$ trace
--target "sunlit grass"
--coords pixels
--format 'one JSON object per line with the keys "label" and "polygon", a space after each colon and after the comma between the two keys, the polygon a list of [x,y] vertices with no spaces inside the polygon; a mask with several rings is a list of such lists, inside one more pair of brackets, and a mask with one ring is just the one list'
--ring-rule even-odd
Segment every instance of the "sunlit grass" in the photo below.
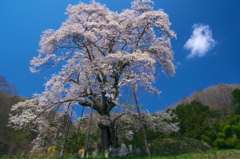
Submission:
{"label": "sunlit grass", "polygon": [[239,159],[240,157],[240,150],[212,150],[210,151],[194,153],[185,154],[176,156],[162,157],[153,157],[150,159]]}

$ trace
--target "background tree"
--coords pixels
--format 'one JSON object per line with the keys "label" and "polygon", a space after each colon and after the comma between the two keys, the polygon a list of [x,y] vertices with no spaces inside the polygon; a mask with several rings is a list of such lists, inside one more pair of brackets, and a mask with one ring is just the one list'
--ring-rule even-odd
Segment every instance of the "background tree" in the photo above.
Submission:
{"label": "background tree", "polygon": [[232,103],[236,110],[236,113],[240,115],[240,89],[237,88],[235,89],[234,90],[232,93],[234,99],[233,99]]}
{"label": "background tree", "polygon": [[16,89],[14,85],[10,85],[9,82],[6,81],[5,77],[0,75],[0,120],[1,122],[0,127],[1,133],[4,129],[4,128],[8,123],[9,115],[10,109],[11,111],[11,106],[19,101],[20,101],[20,96],[19,98],[16,94]]}
{"label": "background tree", "polygon": [[28,151],[32,149],[32,145],[31,142],[34,138],[35,137],[35,133],[29,130],[24,131],[20,130],[16,131],[12,128],[8,127],[9,115],[11,109],[13,105],[21,101],[25,100],[25,99],[17,95],[17,92],[15,86],[10,84],[6,79],[5,77],[0,75],[0,127],[0,156],[3,155],[11,155],[16,154],[20,151],[25,152],[23,151]]}
{"label": "background tree", "polygon": [[0,91],[11,96],[12,96],[17,94],[15,86],[10,84],[9,83],[4,76],[0,75]]}
{"label": "background tree", "polygon": [[[170,38],[175,37],[174,33],[170,28],[169,16],[161,10],[153,10],[153,2],[150,0],[135,0],[132,4],[132,8],[124,10],[120,13],[110,11],[107,7],[94,1],[89,4],[81,3],[75,6],[69,5],[67,9],[68,18],[57,31],[50,29],[45,31],[41,38],[40,44],[39,55],[31,61],[31,72],[38,72],[61,63],[62,69],[58,74],[53,75],[51,79],[45,84],[46,87],[44,92],[35,96],[37,103],[27,103],[36,107],[32,113],[28,110],[12,118],[12,123],[20,125],[25,125],[30,120],[21,120],[28,116],[34,119],[44,113],[47,113],[54,109],[60,111],[69,113],[67,109],[69,105],[73,108],[74,106],[79,105],[90,107],[93,103],[93,109],[97,111],[102,117],[103,121],[98,124],[101,136],[99,145],[101,149],[107,148],[111,145],[116,145],[115,134],[108,124],[103,123],[105,120],[109,120],[111,110],[118,104],[118,99],[124,87],[127,87],[130,82],[136,85],[136,91],[143,88],[151,93],[160,93],[156,88],[152,86],[156,79],[156,68],[161,67],[166,75],[172,76],[175,72],[175,68],[172,62],[173,58],[173,53],[171,50]],[[13,109],[27,109],[26,104],[19,104]]]}
{"label": "background tree", "polygon": [[179,129],[180,127],[179,134],[181,136],[188,137],[196,139],[201,139],[201,135],[207,130],[206,120],[207,122],[208,117],[210,117],[210,113],[209,106],[206,106],[197,101],[193,101],[190,103],[184,103],[180,104],[174,109],[172,109],[172,111],[177,117],[175,122],[179,122]]}
{"label": "background tree", "polygon": [[226,121],[215,121],[215,132],[209,133],[208,132],[202,135],[202,140],[206,142],[212,146],[216,149],[240,149],[240,127],[239,129],[240,123],[240,117],[239,115],[236,115],[232,116],[228,116]]}

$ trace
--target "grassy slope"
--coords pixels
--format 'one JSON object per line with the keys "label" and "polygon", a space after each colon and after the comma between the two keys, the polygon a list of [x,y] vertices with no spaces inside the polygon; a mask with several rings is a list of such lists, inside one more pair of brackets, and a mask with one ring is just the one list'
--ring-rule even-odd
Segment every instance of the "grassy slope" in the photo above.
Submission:
{"label": "grassy slope", "polygon": [[184,154],[189,153],[202,152],[211,150],[212,148],[208,145],[198,140],[196,140],[188,138],[163,138],[161,139],[157,139],[153,141],[150,145],[152,156],[171,156]]}
{"label": "grassy slope", "polygon": [[240,150],[213,150],[209,151],[196,153],[193,153],[181,155],[176,156],[162,157],[153,157],[150,159],[239,159],[240,157]]}

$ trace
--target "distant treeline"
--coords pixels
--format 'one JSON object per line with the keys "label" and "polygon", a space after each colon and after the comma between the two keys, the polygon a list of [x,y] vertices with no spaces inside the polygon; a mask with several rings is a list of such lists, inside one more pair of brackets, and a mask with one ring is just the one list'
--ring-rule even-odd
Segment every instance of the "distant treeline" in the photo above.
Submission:
{"label": "distant treeline", "polygon": [[15,130],[14,129],[9,127],[8,124],[9,116],[12,105],[13,105],[21,101],[22,101],[26,100],[18,95],[17,94],[16,87],[13,85],[9,84],[5,78],[5,77],[0,75],[0,158],[4,155],[13,155],[18,153],[19,152],[30,151],[32,148],[32,143],[33,138],[36,134],[35,133],[31,131]]}

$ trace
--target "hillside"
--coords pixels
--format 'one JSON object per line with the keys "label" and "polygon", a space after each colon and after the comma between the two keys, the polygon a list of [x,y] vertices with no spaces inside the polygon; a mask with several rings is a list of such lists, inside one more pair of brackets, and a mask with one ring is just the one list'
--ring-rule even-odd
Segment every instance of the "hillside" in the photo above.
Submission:
{"label": "hillside", "polygon": [[170,108],[175,108],[178,104],[185,103],[190,103],[190,102],[195,100],[200,102],[204,105],[208,105],[209,106],[211,110],[218,110],[221,114],[225,116],[228,115],[232,115],[234,112],[232,105],[233,96],[231,94],[234,89],[239,88],[240,88],[240,85],[238,84],[220,84],[216,86],[211,86],[206,88],[203,90],[198,90],[187,97],[183,97],[180,101],[170,106]]}

